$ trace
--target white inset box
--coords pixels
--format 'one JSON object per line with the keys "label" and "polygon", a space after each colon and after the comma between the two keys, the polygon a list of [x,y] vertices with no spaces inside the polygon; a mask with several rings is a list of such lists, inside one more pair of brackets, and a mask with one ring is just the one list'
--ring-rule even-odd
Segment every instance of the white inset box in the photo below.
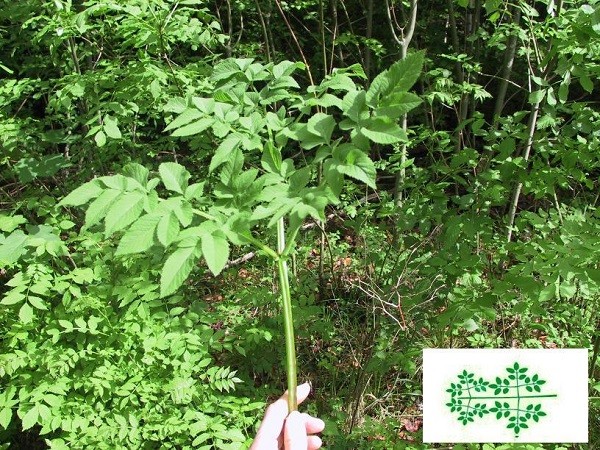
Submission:
{"label": "white inset box", "polygon": [[431,443],[588,443],[588,354],[586,349],[424,349],[423,357],[423,442]]}

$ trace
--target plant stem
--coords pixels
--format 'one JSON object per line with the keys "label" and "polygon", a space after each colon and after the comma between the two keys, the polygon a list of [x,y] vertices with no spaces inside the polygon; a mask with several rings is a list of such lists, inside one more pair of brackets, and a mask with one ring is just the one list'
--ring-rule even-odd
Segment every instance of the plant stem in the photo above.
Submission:
{"label": "plant stem", "polygon": [[283,255],[286,248],[285,237],[285,227],[284,220],[282,217],[277,224],[277,230],[278,252],[280,256],[277,261],[280,285],[284,323],[285,342],[286,352],[286,362],[288,397],[288,411],[291,412],[297,410],[296,387],[297,389],[296,360],[295,344],[292,311],[291,298],[287,260]]}
{"label": "plant stem", "polygon": [[593,378],[596,362],[600,353],[600,333],[595,336],[594,342],[592,358],[590,367],[589,372],[589,376]]}

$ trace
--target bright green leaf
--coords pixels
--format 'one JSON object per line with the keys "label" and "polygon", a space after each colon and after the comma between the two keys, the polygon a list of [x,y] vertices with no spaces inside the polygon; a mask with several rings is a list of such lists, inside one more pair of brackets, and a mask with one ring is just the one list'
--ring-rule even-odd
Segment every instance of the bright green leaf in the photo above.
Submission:
{"label": "bright green leaf", "polygon": [[183,194],[187,187],[190,174],[185,167],[177,163],[171,162],[161,163],[159,167],[159,172],[163,183],[167,189],[178,193]]}
{"label": "bright green leaf", "polygon": [[179,248],[168,257],[164,265],[161,273],[160,288],[160,296],[165,297],[175,292],[183,283],[187,278],[192,270],[199,255],[196,247],[184,247]]}
{"label": "bright green leaf", "polygon": [[421,73],[424,61],[424,52],[420,51],[408,55],[405,59],[397,61],[388,69],[377,76],[371,84],[366,94],[366,103],[373,108],[379,106],[381,100],[396,92],[407,91],[412,87],[419,77]]}
{"label": "bright green leaf", "polygon": [[531,92],[529,95],[529,103],[534,105],[540,103],[543,99],[545,95],[546,91],[544,90],[536,90],[538,91]]}
{"label": "bright green leaf", "polygon": [[348,153],[346,158],[347,162],[346,164],[341,164],[336,167],[338,171],[343,174],[363,182],[373,189],[376,189],[375,179],[376,177],[376,170],[373,161],[368,156],[358,149],[351,149]]}
{"label": "bright green leaf", "polygon": [[41,310],[48,310],[47,306],[45,304],[41,298],[36,296],[31,296],[31,294],[28,298],[28,302],[35,308]]}
{"label": "bright green leaf", "polygon": [[368,117],[368,109],[366,105],[366,95],[365,91],[350,91],[344,96],[342,104],[343,111],[346,116],[351,119],[354,123],[358,123]]}
{"label": "bright green leaf", "polygon": [[229,244],[222,232],[218,230],[209,234],[203,234],[201,237],[202,252],[209,268],[215,276],[221,272],[227,263],[229,255]]}
{"label": "bright green leaf", "polygon": [[7,237],[0,245],[0,267],[10,264],[15,263],[25,251],[25,245],[30,238],[20,230],[16,230]]}
{"label": "bright green leaf", "polygon": [[173,129],[176,129],[188,124],[192,121],[198,119],[204,115],[204,113],[195,108],[187,108],[175,119],[171,122],[169,124],[165,129],[165,131],[169,131]]}
{"label": "bright green leaf", "polygon": [[22,430],[26,430],[32,428],[37,422],[39,414],[38,410],[37,405],[34,405],[22,418]]}
{"label": "bright green leaf", "polygon": [[19,303],[25,300],[26,297],[25,294],[16,291],[16,290],[12,290],[5,294],[4,296],[0,302],[0,304],[5,305],[11,305]]}
{"label": "bright green leaf", "polygon": [[106,135],[104,131],[100,130],[95,134],[94,139],[98,147],[103,147],[106,143]]}
{"label": "bright green leaf", "polygon": [[115,254],[117,256],[145,252],[154,244],[154,235],[157,225],[162,216],[155,214],[151,215],[146,215],[137,220],[128,230],[121,239]]}
{"label": "bright green leaf", "polygon": [[166,247],[170,245],[174,240],[177,236],[179,232],[179,221],[174,212],[170,212],[163,216],[160,220],[157,227],[156,232],[157,237],[161,244]]}
{"label": "bright green leaf", "polygon": [[145,194],[136,191],[124,193],[110,208],[105,218],[105,236],[107,237],[115,232],[125,228],[138,218],[142,212],[144,204]]}
{"label": "bright green leaf", "polygon": [[372,118],[367,122],[363,128],[359,128],[361,133],[375,143],[384,144],[390,144],[408,140],[405,131],[397,124],[388,119],[380,118]]}
{"label": "bright green leaf", "polygon": [[121,132],[118,127],[118,120],[111,117],[107,115],[104,119],[104,125],[103,129],[107,136],[114,139],[120,139],[122,136]]}
{"label": "bright green leaf", "polygon": [[193,209],[191,204],[187,200],[183,200],[175,206],[172,210],[180,222],[183,227],[188,227],[191,223],[193,219]]}
{"label": "bright green leaf", "polygon": [[408,92],[401,92],[395,95],[392,95],[385,99],[382,99],[381,106],[375,110],[375,116],[385,116],[393,119],[398,118],[407,113],[422,103],[422,100],[415,94]]}
{"label": "bright green leaf", "polygon": [[123,169],[123,174],[133,179],[139,183],[141,187],[145,188],[148,183],[149,170],[145,167],[138,163],[132,163],[127,164]]}
{"label": "bright green leaf", "polygon": [[194,199],[199,200],[202,198],[205,184],[204,182],[200,183],[194,183],[186,188],[184,196],[187,200],[191,200]]}
{"label": "bright green leaf", "polygon": [[88,228],[97,223],[105,216],[110,206],[122,193],[121,191],[113,189],[107,189],[91,203],[86,212],[85,221],[85,227]]}
{"label": "bright green leaf", "polygon": [[10,424],[13,416],[12,408],[8,407],[6,407],[0,410],[0,427],[6,430]]}
{"label": "bright green leaf", "polygon": [[218,147],[210,163],[209,172],[212,172],[222,164],[228,161],[234,154],[234,150],[237,149],[241,142],[241,137],[237,134],[232,134],[227,137]]}
{"label": "bright green leaf", "polygon": [[19,315],[19,319],[25,324],[26,324],[30,323],[33,319],[34,318],[33,309],[28,303],[24,303],[21,307],[18,314]]}
{"label": "bright green leaf", "polygon": [[77,188],[65,197],[59,202],[59,206],[63,206],[67,205],[72,206],[78,206],[82,205],[86,203],[92,199],[98,197],[102,193],[104,189],[98,185],[96,179],[91,181],[87,182]]}
{"label": "bright green leaf", "polygon": [[211,126],[215,122],[213,118],[204,117],[197,121],[177,129],[172,133],[172,136],[177,137],[182,137],[194,135],[201,133]]}
{"label": "bright green leaf", "polygon": [[331,136],[334,129],[336,125],[336,122],[333,116],[322,113],[316,113],[308,120],[307,125],[307,130],[311,133],[322,138],[322,143],[327,144],[330,142]]}
{"label": "bright green leaf", "polygon": [[281,169],[282,159],[281,150],[273,145],[269,140],[265,144],[262,155],[261,162],[262,167],[269,172],[279,174]]}

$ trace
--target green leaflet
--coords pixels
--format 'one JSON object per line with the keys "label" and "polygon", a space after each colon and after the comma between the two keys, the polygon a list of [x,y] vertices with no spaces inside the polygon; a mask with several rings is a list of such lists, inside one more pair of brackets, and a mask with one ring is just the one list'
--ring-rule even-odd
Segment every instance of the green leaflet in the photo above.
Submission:
{"label": "green leaflet", "polygon": [[193,219],[193,209],[190,203],[184,199],[181,199],[181,202],[174,207],[172,211],[179,220],[183,227],[188,227],[191,223]]}
{"label": "green leaflet", "polygon": [[177,236],[179,232],[179,221],[175,213],[172,211],[162,217],[159,222],[156,230],[156,234],[159,241],[162,245],[166,247],[170,245],[174,240]]}
{"label": "green leaflet", "polygon": [[261,164],[264,169],[275,174],[279,174],[281,170],[282,161],[281,150],[273,145],[270,141],[267,141],[264,147],[261,160]]}
{"label": "green leaflet", "polygon": [[95,134],[94,139],[98,147],[103,147],[106,143],[106,135],[104,131],[100,130]]}
{"label": "green leaflet", "polygon": [[390,118],[395,119],[399,118],[421,104],[422,100],[415,94],[408,92],[400,92],[394,95],[391,95],[385,99],[383,99],[379,107],[374,112],[375,116],[387,117]]}
{"label": "green leaflet", "polygon": [[160,296],[163,297],[173,294],[183,283],[186,280],[194,266],[200,254],[197,246],[179,248],[168,257],[162,269],[160,283]]}
{"label": "green leaflet", "polygon": [[163,183],[167,189],[178,193],[183,194],[187,187],[190,174],[182,165],[172,162],[161,163],[159,167],[159,172]]}
{"label": "green leaflet", "polygon": [[330,142],[332,133],[336,125],[336,122],[333,116],[322,113],[317,113],[310,118],[307,123],[307,131],[321,138],[319,142],[322,144],[329,144]]}
{"label": "green leaflet", "polygon": [[106,115],[104,119],[104,125],[103,129],[107,136],[114,139],[120,139],[122,136],[121,132],[118,127],[118,121],[110,116]]}
{"label": "green leaflet", "polygon": [[[363,182],[373,189],[376,189],[375,179],[376,175],[376,170],[373,161],[364,153],[358,149],[348,145],[343,145],[334,151],[334,161],[332,165],[338,172]],[[341,162],[336,164],[337,160]]]}
{"label": "green leaflet", "polygon": [[115,232],[125,228],[138,218],[142,211],[144,204],[145,194],[135,191],[125,193],[111,206],[105,218],[105,237],[109,236]]}
{"label": "green leaflet", "polygon": [[403,129],[397,124],[386,118],[372,118],[364,125],[366,126],[359,128],[361,133],[372,141],[381,144],[391,144],[403,141],[407,141],[408,139]]}
{"label": "green leaflet", "polygon": [[534,104],[532,105],[538,104],[542,101],[546,93],[546,91],[542,89],[543,90],[538,90],[534,91],[529,94],[529,103]]}
{"label": "green leaflet", "polygon": [[23,430],[26,430],[32,428],[37,422],[39,414],[38,407],[37,403],[26,413],[21,417]]}
{"label": "green leaflet", "polygon": [[229,244],[223,232],[219,230],[216,230],[211,233],[206,233],[201,236],[201,242],[202,252],[208,266],[212,273],[216,276],[222,271],[228,261],[229,253]]}
{"label": "green leaflet", "polygon": [[156,214],[152,215],[146,215],[142,217],[135,222],[133,224],[121,239],[115,254],[117,256],[144,252],[150,248],[154,243],[154,237],[156,228],[158,223],[161,219],[161,215]]}
{"label": "green leaflet", "polygon": [[18,314],[20,320],[25,324],[31,323],[34,317],[33,310],[33,309],[29,304],[25,302],[21,307]]}
{"label": "green leaflet", "polygon": [[0,214],[0,231],[2,232],[9,233],[13,231],[21,224],[27,223],[27,220],[21,215],[16,215],[8,216]]}
{"label": "green leaflet", "polygon": [[407,91],[414,85],[421,73],[424,60],[424,51],[412,53],[402,60],[397,61],[388,69],[380,74],[373,80],[366,94],[366,103],[371,107],[377,107],[384,98],[395,92]]}
{"label": "green leaflet", "polygon": [[15,263],[25,251],[25,243],[28,241],[29,237],[20,230],[16,230],[0,243],[0,267],[4,267],[11,264]]}
{"label": "green leaflet", "polygon": [[147,188],[148,182],[149,170],[145,167],[138,163],[130,163],[124,166],[123,171],[124,175],[137,181],[142,188]]}
{"label": "green leaflet", "polygon": [[214,119],[205,117],[197,121],[177,129],[172,133],[172,136],[177,137],[181,137],[195,135],[201,133],[214,124]]}
{"label": "green leaflet", "polygon": [[7,429],[12,419],[13,414],[12,409],[13,408],[8,407],[4,407],[6,408],[0,409],[0,428]]}
{"label": "green leaflet", "polygon": [[209,172],[212,172],[222,164],[229,160],[233,153],[235,149],[237,149],[242,141],[240,134],[234,133],[236,134],[229,135],[218,147],[211,161],[209,168]]}
{"label": "green leaflet", "polygon": [[91,203],[86,212],[85,221],[85,228],[88,228],[98,223],[106,214],[106,212],[111,204],[122,194],[122,191],[111,189],[106,189]]}
{"label": "green leaflet", "polygon": [[83,184],[70,193],[59,202],[58,206],[79,206],[84,204],[88,202],[92,199],[97,197],[104,191],[98,184],[97,180],[93,180]]}
{"label": "green leaflet", "polygon": [[[361,90],[362,91],[349,91],[344,97],[342,103],[343,112],[354,124],[362,121],[368,118],[368,109],[366,105],[366,92]],[[350,129],[345,127],[344,127],[341,129]]]}
{"label": "green leaflet", "polygon": [[195,108],[187,108],[175,119],[171,122],[169,124],[165,129],[165,131],[169,131],[173,129],[181,128],[183,126],[188,124],[194,120],[198,119],[204,115],[204,113]]}

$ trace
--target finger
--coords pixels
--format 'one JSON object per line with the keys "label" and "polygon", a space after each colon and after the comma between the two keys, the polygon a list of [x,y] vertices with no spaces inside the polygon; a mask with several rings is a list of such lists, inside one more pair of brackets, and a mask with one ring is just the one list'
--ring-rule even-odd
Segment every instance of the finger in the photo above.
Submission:
{"label": "finger", "polygon": [[[311,390],[311,386],[309,382],[305,382],[297,387],[297,403],[300,404],[307,398]],[[287,400],[287,390],[284,395]]]}
{"label": "finger", "polygon": [[288,411],[287,398],[282,397],[267,407],[265,415],[257,433],[255,441],[268,442],[275,442],[281,433]]}
{"label": "finger", "polygon": [[321,448],[322,444],[322,440],[317,436],[308,436],[307,439],[308,444],[307,446],[308,450],[316,450]]}
{"label": "finger", "polygon": [[308,446],[307,436],[305,424],[302,414],[297,411],[292,411],[286,419],[284,427],[284,450],[307,450]]}
{"label": "finger", "polygon": [[325,427],[325,423],[321,419],[313,417],[306,413],[302,414],[306,427],[307,434],[312,434],[319,433],[323,431]]}
{"label": "finger", "polygon": [[[287,414],[288,416],[287,389],[286,392],[276,401],[267,408],[265,415],[257,433],[255,440],[255,442],[268,443],[269,447],[277,444],[271,444],[272,442],[276,442],[282,431]],[[304,383],[304,384],[297,386],[297,400],[299,404],[306,399],[310,392],[310,383]]]}

